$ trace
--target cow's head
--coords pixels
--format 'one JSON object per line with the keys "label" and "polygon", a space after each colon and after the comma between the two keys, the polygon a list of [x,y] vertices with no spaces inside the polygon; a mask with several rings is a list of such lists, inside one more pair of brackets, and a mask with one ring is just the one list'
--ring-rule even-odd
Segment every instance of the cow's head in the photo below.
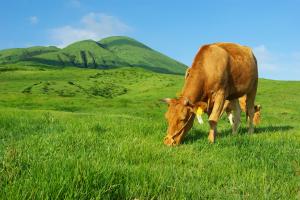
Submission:
{"label": "cow's head", "polygon": [[254,125],[258,125],[260,123],[261,119],[261,112],[262,106],[260,105],[255,105],[255,111],[253,121]]}
{"label": "cow's head", "polygon": [[168,104],[168,110],[165,115],[166,118],[168,122],[168,127],[167,134],[164,140],[164,144],[171,146],[175,145],[180,144],[182,140],[186,133],[190,130],[193,125],[194,118],[196,112],[199,107],[203,110],[205,110],[207,106],[207,104],[203,102],[195,103],[197,104],[193,104],[186,98],[182,98],[182,97],[178,99],[173,99],[167,98],[163,100]]}

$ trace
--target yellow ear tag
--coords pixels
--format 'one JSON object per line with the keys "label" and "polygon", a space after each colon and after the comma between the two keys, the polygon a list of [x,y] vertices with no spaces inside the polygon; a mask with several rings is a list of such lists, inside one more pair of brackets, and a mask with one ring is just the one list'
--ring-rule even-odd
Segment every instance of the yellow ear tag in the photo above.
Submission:
{"label": "yellow ear tag", "polygon": [[203,111],[201,107],[198,107],[197,111],[196,112],[197,115],[202,115],[203,113]]}
{"label": "yellow ear tag", "polygon": [[203,113],[203,111],[201,107],[198,107],[197,112],[196,110],[196,115],[197,119],[200,124],[203,124],[203,120],[201,116]]}

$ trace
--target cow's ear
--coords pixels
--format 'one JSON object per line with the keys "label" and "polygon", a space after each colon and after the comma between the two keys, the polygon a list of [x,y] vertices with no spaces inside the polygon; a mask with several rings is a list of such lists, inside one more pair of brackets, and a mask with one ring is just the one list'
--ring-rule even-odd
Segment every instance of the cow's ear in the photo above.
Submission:
{"label": "cow's ear", "polygon": [[166,103],[169,104],[171,103],[172,99],[170,98],[163,98],[165,99],[161,99],[161,101]]}
{"label": "cow's ear", "polygon": [[189,75],[190,68],[188,68],[185,73],[185,78],[186,80]]}
{"label": "cow's ear", "polygon": [[262,106],[258,104],[259,105],[255,105],[255,107],[254,107],[256,112],[261,110],[262,108]]}

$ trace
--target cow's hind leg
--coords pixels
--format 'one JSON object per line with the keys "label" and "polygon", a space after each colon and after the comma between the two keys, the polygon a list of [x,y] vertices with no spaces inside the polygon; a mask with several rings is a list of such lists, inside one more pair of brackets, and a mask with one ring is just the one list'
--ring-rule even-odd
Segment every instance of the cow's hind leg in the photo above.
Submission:
{"label": "cow's hind leg", "polygon": [[236,134],[238,130],[240,123],[241,110],[238,99],[234,99],[236,100],[232,100],[233,109],[231,113],[232,120],[231,124],[232,126],[232,130],[233,134]]}
{"label": "cow's hind leg", "polygon": [[248,131],[251,135],[254,131],[254,128],[253,121],[255,110],[254,108],[255,94],[247,94],[246,105],[246,112],[248,124]]}
{"label": "cow's hind leg", "polygon": [[209,119],[210,129],[208,138],[210,142],[214,143],[217,131],[217,123],[220,116],[222,112],[225,100],[225,96],[223,91],[220,91],[216,93],[214,104],[212,111],[209,117]]}

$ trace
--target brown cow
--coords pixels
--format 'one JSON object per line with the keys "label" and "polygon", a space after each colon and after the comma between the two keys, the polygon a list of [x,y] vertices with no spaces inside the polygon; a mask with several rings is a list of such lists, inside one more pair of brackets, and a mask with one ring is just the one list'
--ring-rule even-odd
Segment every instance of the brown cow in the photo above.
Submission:
{"label": "brown cow", "polygon": [[186,79],[181,95],[178,99],[165,99],[169,106],[166,116],[168,123],[167,135],[164,141],[165,145],[175,145],[181,142],[185,134],[189,131],[193,124],[195,113],[199,107],[206,107],[209,118],[210,129],[208,138],[211,142],[215,141],[217,123],[223,108],[225,100],[234,100],[244,95],[247,95],[246,103],[247,111],[247,115],[249,119],[249,134],[254,131],[253,125],[254,107],[254,103],[257,89],[258,77],[257,64],[256,59],[250,48],[236,44],[230,43],[213,43],[215,44],[203,45],[195,57],[191,68],[189,74]]}

